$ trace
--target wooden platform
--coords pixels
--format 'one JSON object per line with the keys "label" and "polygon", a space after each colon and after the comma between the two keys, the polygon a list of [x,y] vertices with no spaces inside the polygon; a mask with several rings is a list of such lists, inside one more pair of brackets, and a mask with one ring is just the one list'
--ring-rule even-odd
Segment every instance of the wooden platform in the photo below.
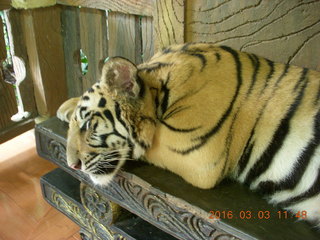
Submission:
{"label": "wooden platform", "polygon": [[[65,150],[67,125],[56,118],[52,118],[36,127],[37,148],[39,155],[59,165],[61,169],[56,170],[44,176],[41,181],[44,198],[52,205],[68,216],[81,227],[81,234],[88,239],[179,239],[187,240],[204,239],[234,240],[239,239],[320,239],[320,233],[313,229],[305,222],[297,222],[294,216],[286,218],[277,211],[281,210],[270,205],[258,195],[250,191],[245,187],[230,181],[224,181],[215,188],[210,190],[202,190],[194,187],[185,182],[178,176],[169,172],[141,162],[129,162],[107,187],[94,186],[88,176],[79,171],[75,171],[67,167]],[[210,212],[220,213],[220,219],[210,219],[214,216]]]}

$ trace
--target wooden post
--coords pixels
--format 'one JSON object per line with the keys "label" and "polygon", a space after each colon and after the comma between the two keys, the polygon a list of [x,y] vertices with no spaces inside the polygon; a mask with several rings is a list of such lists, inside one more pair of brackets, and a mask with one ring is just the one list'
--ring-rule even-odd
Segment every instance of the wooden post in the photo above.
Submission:
{"label": "wooden post", "polygon": [[150,17],[143,17],[141,18],[141,22],[142,42],[142,57],[143,62],[144,62],[150,59],[154,54],[154,37],[153,28],[154,24],[153,23],[153,19]]}
{"label": "wooden post", "polygon": [[35,89],[35,95],[38,112],[41,116],[50,116],[55,115],[57,109],[67,98],[67,92],[65,66],[63,47],[63,43],[61,31],[61,23],[60,19],[61,9],[60,5],[52,7],[22,11],[23,19],[23,24],[31,71]]}
{"label": "wooden post", "polygon": [[121,56],[126,58],[137,64],[142,61],[141,54],[141,35],[139,23],[139,17],[134,15],[129,15],[121,13],[113,12],[109,12],[108,16],[109,36],[109,56]]}
{"label": "wooden post", "polygon": [[83,91],[85,91],[90,87],[96,82],[100,80],[100,76],[104,60],[105,60],[108,55],[108,47],[106,19],[106,11],[102,10],[93,9],[85,8],[81,8],[79,17],[80,23],[80,30],[81,48],[88,59],[88,70],[87,74],[83,78]]}
{"label": "wooden post", "polygon": [[83,94],[83,78],[82,74],[81,69],[80,48],[81,50],[80,39],[79,8],[71,7],[67,6],[63,8],[61,18],[62,30],[64,46],[64,55],[66,67],[66,77],[68,89],[68,98],[75,97],[79,96]]}

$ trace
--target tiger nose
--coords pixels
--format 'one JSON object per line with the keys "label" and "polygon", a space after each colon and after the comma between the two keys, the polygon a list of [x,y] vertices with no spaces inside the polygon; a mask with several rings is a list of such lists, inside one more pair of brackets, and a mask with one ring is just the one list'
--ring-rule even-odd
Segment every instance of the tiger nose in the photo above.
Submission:
{"label": "tiger nose", "polygon": [[70,166],[70,168],[74,169],[75,170],[81,170],[81,166],[82,166],[81,160],[78,159],[76,163],[72,163]]}

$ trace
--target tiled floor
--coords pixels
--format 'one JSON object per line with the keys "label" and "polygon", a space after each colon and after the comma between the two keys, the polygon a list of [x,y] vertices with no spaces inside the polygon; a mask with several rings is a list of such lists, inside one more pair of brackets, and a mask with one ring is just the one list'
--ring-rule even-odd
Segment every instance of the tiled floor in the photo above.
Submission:
{"label": "tiled floor", "polygon": [[0,145],[0,240],[80,240],[79,232],[79,227],[62,214],[53,208],[46,202],[42,198],[39,180],[40,176],[57,167],[53,164],[39,157],[36,152],[34,135],[33,131],[29,131],[12,140]]}

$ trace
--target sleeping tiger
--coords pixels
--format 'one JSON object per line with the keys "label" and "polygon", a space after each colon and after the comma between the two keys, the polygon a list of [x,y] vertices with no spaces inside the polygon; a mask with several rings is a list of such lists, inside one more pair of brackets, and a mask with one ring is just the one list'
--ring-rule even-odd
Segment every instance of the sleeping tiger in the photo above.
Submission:
{"label": "sleeping tiger", "polygon": [[190,43],[182,45],[170,46],[154,56],[151,60],[138,66],[121,57],[110,58],[103,67],[101,81],[95,84],[80,98],[69,99],[59,108],[57,115],[61,120],[69,122],[67,145],[67,161],[69,166],[87,173],[96,184],[107,184],[126,161],[143,158],[155,165],[172,171],[193,185],[205,189],[213,187],[225,177],[230,177],[268,196],[269,202],[294,212],[307,211],[309,220],[320,226],[320,73],[315,71],[288,65],[276,63],[252,54],[240,52],[225,46],[218,47],[207,43]]}

